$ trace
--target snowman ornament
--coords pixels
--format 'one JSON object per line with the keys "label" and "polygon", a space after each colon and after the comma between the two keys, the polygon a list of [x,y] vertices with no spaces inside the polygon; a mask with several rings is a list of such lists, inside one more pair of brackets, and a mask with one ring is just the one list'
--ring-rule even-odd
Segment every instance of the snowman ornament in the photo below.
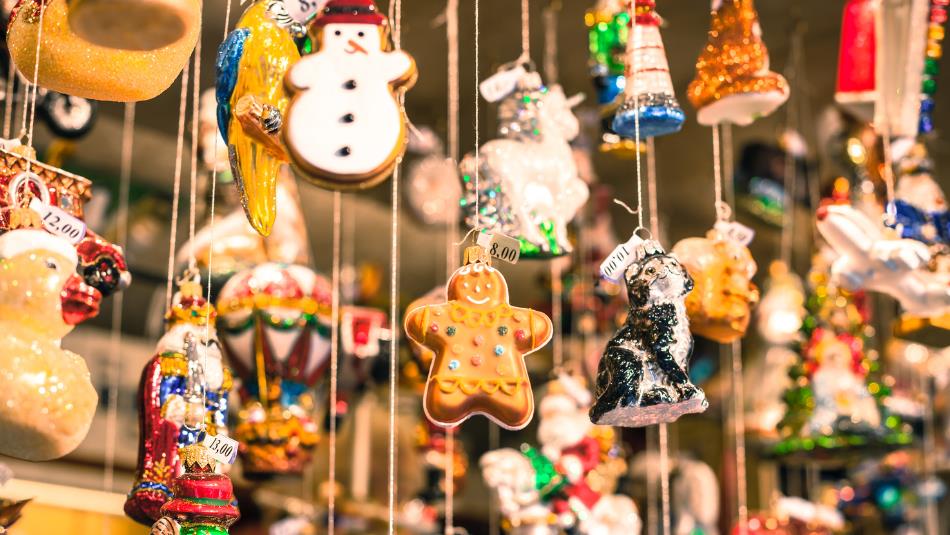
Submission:
{"label": "snowman ornament", "polygon": [[314,40],[319,50],[300,59],[287,73],[284,84],[292,97],[283,131],[283,139],[292,163],[302,176],[319,186],[337,190],[364,189],[375,185],[389,176],[406,145],[406,117],[396,95],[397,89],[407,89],[415,82],[416,70],[414,59],[402,50],[390,51],[387,21],[371,0],[329,0],[313,23]]}

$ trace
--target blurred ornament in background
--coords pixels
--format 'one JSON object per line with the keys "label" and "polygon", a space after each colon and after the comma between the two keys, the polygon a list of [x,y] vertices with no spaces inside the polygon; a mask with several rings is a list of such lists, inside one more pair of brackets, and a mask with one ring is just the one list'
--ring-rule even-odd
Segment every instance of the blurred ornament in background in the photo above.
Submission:
{"label": "blurred ornament in background", "polygon": [[927,18],[931,0],[908,0],[899,2],[878,2],[875,14],[881,20],[877,21],[875,42],[877,50],[875,58],[877,97],[872,125],[878,133],[883,136],[914,138],[918,133],[920,124],[921,100],[928,88],[924,85],[924,66],[928,27]]}
{"label": "blurred ornament in background", "polygon": [[724,123],[731,123],[741,126],[751,124],[755,119],[771,114],[789,98],[789,86],[782,75],[769,70],[769,55],[763,40],[757,14],[752,0],[713,0],[712,18],[707,43],[697,60],[695,77],[688,87],[688,99],[698,111],[697,119],[700,124],[709,126]]}
{"label": "blurred ornament in background", "polygon": [[459,200],[463,194],[457,164],[440,153],[432,153],[409,165],[407,199],[411,208],[423,223],[430,225],[456,223],[460,216]]}
{"label": "blurred ornament in background", "polygon": [[0,341],[4,349],[0,355],[0,428],[0,454],[31,461],[56,459],[74,450],[86,436],[95,414],[98,397],[83,357],[61,348],[61,339],[74,328],[65,316],[61,295],[68,286],[68,280],[80,279],[76,272],[78,257],[73,245],[65,239],[34,228],[17,228],[0,235]]}
{"label": "blurred ornament in background", "polygon": [[846,525],[843,517],[834,507],[820,503],[811,502],[802,498],[779,496],[773,503],[769,512],[750,514],[745,526],[737,525],[732,530],[732,535],[831,535],[842,532]]}
{"label": "blurred ornament in background", "polygon": [[459,166],[466,193],[461,202],[468,224],[488,232],[505,234],[521,241],[521,258],[546,258],[564,255],[573,250],[568,235],[567,226],[587,200],[589,194],[587,186],[579,177],[569,142],[579,134],[579,122],[570,109],[580,101],[580,96],[566,98],[560,86],[545,87],[536,72],[524,72],[499,104],[499,139],[489,141],[480,148],[477,161],[474,153],[466,155]]}
{"label": "blurred ornament in background", "polygon": [[[152,99],[166,90],[181,73],[197,43],[201,25],[201,0],[187,0],[123,2],[120,8],[111,2],[100,0],[83,0],[76,2],[61,0],[20,0],[11,12],[7,35],[7,43],[11,58],[22,76],[38,84],[51,90],[88,99],[123,102],[134,102]],[[44,53],[36,54],[39,47]]]}
{"label": "blurred ornament in background", "polygon": [[163,516],[152,528],[151,535],[227,535],[229,527],[241,517],[236,504],[231,481],[226,475],[217,473],[217,462],[204,444],[198,443],[181,448],[180,453],[184,473],[176,477],[173,483],[174,498],[162,506],[161,512]]}
{"label": "blurred ornament in background", "polygon": [[232,382],[230,370],[224,365],[214,325],[216,315],[213,307],[205,301],[199,277],[179,280],[179,289],[174,296],[171,310],[166,315],[166,332],[158,342],[155,354],[143,368],[138,395],[139,427],[139,454],[134,483],[124,506],[124,513],[136,521],[150,526],[161,517],[161,508],[172,496],[172,481],[183,472],[178,452],[181,448],[202,441],[205,435],[227,435],[228,400]]}
{"label": "blurred ornament in background", "polygon": [[629,302],[629,312],[625,323],[608,343],[598,368],[594,403],[590,410],[590,418],[595,424],[638,427],[674,421],[684,414],[703,412],[708,405],[703,391],[691,383],[687,371],[693,340],[690,334],[685,299],[693,287],[693,281],[686,269],[674,256],[667,254],[657,242],[640,240],[631,246],[633,250],[623,274]]}
{"label": "blurred ornament in background", "polygon": [[943,0],[929,0],[929,23],[927,27],[927,36],[921,89],[920,112],[918,134],[923,135],[932,133],[934,129],[933,114],[935,103],[934,97],[937,91],[937,76],[939,72],[939,62],[943,52],[942,45],[946,32],[945,28],[948,17],[948,4]]}
{"label": "blurred ornament in background", "polygon": [[688,271],[694,282],[694,288],[686,297],[686,309],[689,316],[689,328],[695,334],[722,343],[730,343],[743,337],[751,319],[752,309],[759,301],[759,290],[751,281],[758,268],[747,246],[714,229],[710,231],[705,238],[688,238],[680,241],[673,247],[672,252]]}
{"label": "blurred ornament in background", "polygon": [[635,0],[635,23],[631,23],[633,44],[627,52],[623,102],[617,110],[612,123],[613,131],[626,138],[635,138],[638,133],[641,139],[666,135],[679,131],[686,118],[675,97],[667,59],[659,29],[660,18],[655,11],[655,0]]}
{"label": "blurred ornament in background", "polygon": [[240,382],[241,404],[233,437],[239,441],[243,472],[248,478],[280,474],[299,474],[309,462],[318,438],[318,427],[314,420],[314,403],[311,390],[323,376],[329,363],[330,343],[330,282],[305,266],[265,263],[235,275],[222,288],[217,301],[219,334],[228,360]]}
{"label": "blurred ornament in background", "polygon": [[[716,473],[709,465],[699,460],[691,458],[685,453],[670,458],[670,497],[672,534],[703,535],[718,535],[718,524],[720,512],[720,488]],[[655,488],[660,487],[659,454],[656,450],[640,452],[631,460],[629,473],[631,477]]]}
{"label": "blurred ornament in background", "polygon": [[876,23],[877,14],[881,4],[875,0],[847,0],[843,12],[838,58],[835,101],[852,114],[865,121],[872,121],[874,114],[874,105],[877,99],[877,75],[876,56],[877,52]]}
{"label": "blurred ornament in background", "polygon": [[805,298],[802,282],[799,276],[792,271],[786,263],[780,260],[774,260],[769,267],[769,276],[765,286],[766,290],[757,311],[757,327],[760,334],[766,342],[775,345],[786,345],[800,340],[802,323],[806,312],[804,308]]}
{"label": "blurred ornament in background", "polygon": [[227,147],[233,176],[248,220],[256,231],[265,237],[269,235],[277,216],[277,185],[282,167],[288,165],[288,157],[279,140],[279,134],[289,103],[284,84],[285,73],[301,58],[295,39],[304,29],[289,16],[283,0],[257,0],[242,15],[236,27],[219,47],[216,65],[216,84],[218,125]]}

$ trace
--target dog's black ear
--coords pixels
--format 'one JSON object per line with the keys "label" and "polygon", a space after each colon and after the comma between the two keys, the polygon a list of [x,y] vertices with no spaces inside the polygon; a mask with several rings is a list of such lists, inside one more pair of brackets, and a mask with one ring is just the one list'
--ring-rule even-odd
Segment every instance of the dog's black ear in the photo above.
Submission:
{"label": "dog's black ear", "polygon": [[649,284],[645,281],[641,279],[637,279],[628,284],[628,296],[631,306],[635,308],[641,308],[647,305],[649,297],[650,289]]}

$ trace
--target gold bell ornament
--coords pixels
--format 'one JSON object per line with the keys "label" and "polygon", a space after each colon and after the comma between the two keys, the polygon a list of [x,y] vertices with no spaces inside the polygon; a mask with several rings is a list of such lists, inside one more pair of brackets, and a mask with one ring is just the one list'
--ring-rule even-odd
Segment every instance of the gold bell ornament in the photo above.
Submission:
{"label": "gold bell ornament", "polygon": [[19,0],[11,13],[7,39],[10,56],[20,73],[44,87],[67,94],[96,100],[130,102],[152,99],[168,88],[183,69],[196,45],[201,24],[201,0]]}
{"label": "gold bell ornament", "polygon": [[784,103],[789,98],[789,86],[784,77],[769,70],[769,54],[762,39],[757,13],[751,0],[712,0],[711,24],[707,43],[696,62],[697,75],[687,89],[689,101],[698,109],[697,117],[698,123],[709,126],[724,123],[731,123],[742,126],[750,124],[757,118],[768,115]]}

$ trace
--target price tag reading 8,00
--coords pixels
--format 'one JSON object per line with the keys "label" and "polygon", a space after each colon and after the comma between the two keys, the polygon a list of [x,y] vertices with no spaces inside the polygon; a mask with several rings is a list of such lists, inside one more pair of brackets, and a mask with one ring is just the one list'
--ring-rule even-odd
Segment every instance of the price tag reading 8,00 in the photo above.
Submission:
{"label": "price tag reading 8,00", "polygon": [[478,235],[477,244],[488,251],[489,255],[500,260],[513,264],[517,263],[520,257],[520,241],[514,238],[501,234],[492,234],[483,232]]}
{"label": "price tag reading 8,00", "polygon": [[206,435],[202,443],[210,450],[212,455],[217,461],[228,464],[233,464],[237,456],[239,443],[235,440],[223,435]]}

